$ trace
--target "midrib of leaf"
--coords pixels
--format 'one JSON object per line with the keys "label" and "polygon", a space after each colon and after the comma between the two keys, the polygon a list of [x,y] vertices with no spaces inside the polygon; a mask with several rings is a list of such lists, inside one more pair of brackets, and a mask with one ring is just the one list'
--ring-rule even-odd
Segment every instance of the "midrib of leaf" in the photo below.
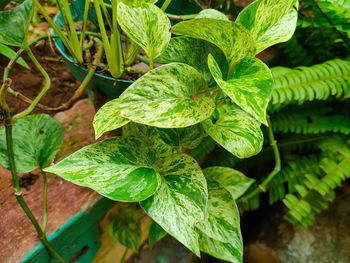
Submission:
{"label": "midrib of leaf", "polygon": [[333,76],[330,77],[320,78],[316,80],[312,80],[295,84],[284,86],[275,89],[275,90],[284,89],[288,89],[288,88],[301,86],[311,84],[325,81],[337,79],[339,78],[350,77],[350,74],[342,74]]}

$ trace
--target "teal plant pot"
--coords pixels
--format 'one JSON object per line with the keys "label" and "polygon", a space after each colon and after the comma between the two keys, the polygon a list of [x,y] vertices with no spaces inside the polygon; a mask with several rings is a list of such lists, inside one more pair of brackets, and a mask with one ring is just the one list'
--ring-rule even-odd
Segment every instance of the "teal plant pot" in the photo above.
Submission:
{"label": "teal plant pot", "polygon": [[[87,92],[90,98],[94,99],[94,94],[91,87],[96,87],[97,91],[109,100],[111,99],[118,98],[124,90],[125,91],[132,83],[132,81],[114,78],[95,73],[86,89]],[[89,70],[75,63],[73,57],[68,52],[61,40],[58,38],[54,38],[53,41],[56,47],[62,56],[69,70],[78,81],[82,82],[88,73]],[[201,11],[201,7],[188,0],[173,0],[166,11],[169,13],[176,15],[183,15],[197,13]],[[71,11],[74,21],[83,21],[84,9],[85,0],[76,0],[70,4]],[[92,25],[92,30],[97,29],[98,25],[95,12],[92,8],[89,12],[88,18]],[[62,15],[59,13],[55,16],[54,21],[60,29],[63,25]],[[164,0],[161,0],[157,2],[158,7],[163,4]]]}

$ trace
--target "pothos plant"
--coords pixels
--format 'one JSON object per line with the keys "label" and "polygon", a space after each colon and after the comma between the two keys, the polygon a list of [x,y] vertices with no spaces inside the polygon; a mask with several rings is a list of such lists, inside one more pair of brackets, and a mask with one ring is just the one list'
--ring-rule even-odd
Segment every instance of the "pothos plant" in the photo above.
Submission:
{"label": "pothos plant", "polygon": [[[263,139],[260,124],[269,125],[266,110],[273,87],[273,80],[269,68],[254,55],[270,46],[289,39],[293,34],[297,18],[297,0],[257,0],[241,12],[235,22],[230,21],[218,11],[205,10],[193,19],[179,23],[171,28],[171,33],[178,36],[171,39],[169,31],[160,29],[168,28],[168,21],[161,20],[147,11],[155,8],[149,3],[139,3],[137,8],[118,3],[117,8],[122,6],[131,22],[123,29],[133,41],[143,48],[151,59],[167,64],[153,69],[132,84],[120,97],[105,104],[96,114],[94,124],[97,138],[107,131],[123,127],[123,136],[113,137],[83,148],[55,165],[47,167],[57,149],[50,151],[48,145],[60,143],[45,139],[34,147],[42,150],[24,153],[35,157],[30,169],[39,168],[43,173],[52,172],[71,182],[91,188],[108,198],[124,202],[137,202],[152,220],[149,236],[152,245],[168,233],[178,240],[199,256],[201,251],[231,262],[242,262],[243,244],[239,224],[239,214],[235,200],[243,194],[253,181],[234,169],[221,167],[212,167],[202,170],[196,160],[184,153],[200,144],[205,137],[209,136],[238,158],[246,158],[256,154],[262,149]],[[5,17],[10,13],[1,13],[0,19],[14,19],[7,25],[14,29],[14,21],[25,30],[14,30],[15,34],[0,29],[0,43],[19,46],[27,51],[34,63],[46,77],[45,88],[26,110],[13,116],[5,100],[5,94],[10,88],[9,71],[4,72],[4,81],[0,94],[1,107],[5,115],[6,143],[1,147],[8,161],[2,161],[3,165],[11,170],[17,199],[34,224],[40,237],[49,249],[58,259],[63,260],[48,243],[41,228],[29,210],[21,196],[15,163],[21,163],[22,152],[13,145],[12,125],[22,140],[14,143],[19,145],[30,136],[23,136],[22,130],[33,130],[31,137],[44,138],[45,131],[21,126],[26,122],[39,127],[34,120],[39,117],[25,116],[30,113],[50,86],[49,79],[31,52],[26,39],[32,6],[32,0],[28,0],[16,10],[22,15]]]}
{"label": "pothos plant", "polygon": [[[134,82],[120,97],[105,104],[96,114],[94,124],[97,138],[107,131],[123,127],[123,136],[113,137],[92,145],[87,146],[45,170],[56,174],[76,184],[92,188],[107,198],[124,202],[139,202],[141,207],[154,220],[150,229],[150,240],[156,240],[168,233],[174,237],[199,256],[201,251],[231,262],[242,262],[243,247],[239,224],[239,214],[234,200],[244,193],[252,181],[237,171],[229,168],[213,167],[202,170],[195,159],[184,152],[197,146],[205,136],[210,136],[220,145],[239,158],[246,158],[256,154],[262,149],[263,139],[260,124],[269,125],[266,110],[273,87],[273,80],[269,68],[254,55],[270,46],[289,39],[293,34],[297,18],[297,2],[293,0],[285,1],[259,0],[254,2],[241,12],[234,23],[221,14],[213,11],[204,12],[194,19],[181,22],[171,28],[172,33],[179,36],[171,39],[166,50],[155,60],[168,64],[155,68]],[[138,27],[129,28],[137,32]]]}

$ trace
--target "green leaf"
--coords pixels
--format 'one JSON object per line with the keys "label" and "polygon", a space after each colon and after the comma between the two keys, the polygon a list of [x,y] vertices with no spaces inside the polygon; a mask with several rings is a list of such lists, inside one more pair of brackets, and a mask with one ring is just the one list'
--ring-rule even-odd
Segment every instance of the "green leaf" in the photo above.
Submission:
{"label": "green leaf", "polygon": [[249,57],[253,57],[255,54],[255,42],[248,31],[242,26],[230,21],[207,18],[200,18],[181,22],[172,27],[171,32],[175,34],[201,39],[210,42],[220,48],[224,53],[229,64],[229,71],[232,71],[237,63],[244,58]]}
{"label": "green leaf", "polygon": [[64,179],[79,185],[91,188],[102,195],[113,200],[133,202],[143,200],[154,194],[160,183],[160,175],[151,167],[155,160],[155,153],[150,147],[141,141],[135,138],[113,137],[92,145],[87,146],[74,153],[55,165],[46,169],[47,172],[55,173]]}
{"label": "green leaf", "polygon": [[208,195],[207,190],[207,184],[201,169],[193,158],[184,154],[176,154],[160,160],[157,164],[161,165],[157,171],[162,175],[162,182],[156,193],[145,201],[141,202],[141,206],[150,217],[156,222],[167,232],[178,240],[197,255],[200,255],[198,240],[198,236],[194,229],[194,225],[198,222],[204,219]]}
{"label": "green leaf", "polygon": [[159,0],[118,0],[128,6],[133,7],[138,7],[146,3],[148,3],[153,4],[157,2]]}
{"label": "green leaf", "polygon": [[95,137],[96,139],[100,137],[103,133],[119,128],[130,122],[129,120],[124,118],[120,116],[119,102],[119,98],[108,102],[99,109],[95,116],[93,121],[93,125],[95,132]]}
{"label": "green leaf", "polygon": [[244,174],[239,171],[228,167],[223,167],[215,166],[207,168],[203,171],[206,177],[217,182],[222,187],[226,189],[232,196],[236,200],[248,189],[255,180],[245,176]]}
{"label": "green leaf", "polygon": [[287,14],[293,7],[295,0],[257,0],[244,9],[238,16],[236,22],[237,23],[247,28],[257,43],[257,49],[260,51],[271,45],[278,43],[279,39],[285,41],[289,39],[287,37],[293,34],[295,27],[296,12],[294,13]]}
{"label": "green leaf", "polygon": [[226,243],[213,239],[201,232],[199,232],[199,242],[201,251],[220,259],[225,260],[229,262],[236,263],[241,263],[243,262],[242,258],[242,254],[241,250],[238,250],[237,247],[238,244]]}
{"label": "green leaf", "polygon": [[258,120],[267,126],[266,111],[273,88],[273,80],[271,71],[266,65],[257,58],[245,59],[238,64],[233,73],[229,76],[227,80],[224,80],[222,74],[218,65],[214,58],[209,54],[208,61],[209,68],[214,78],[225,94],[231,98],[233,102],[237,104],[241,108],[253,116]]}
{"label": "green leaf", "polygon": [[209,117],[215,109],[215,104],[213,98],[204,94],[208,91],[208,87],[200,73],[190,66],[180,63],[172,63],[156,68],[141,77],[130,86],[120,97],[120,111],[122,116],[135,122],[162,128],[171,128],[184,127],[196,124]]}
{"label": "green leaf", "polygon": [[193,149],[195,148],[202,142],[203,138],[207,136],[201,124],[197,124],[195,125],[183,128],[171,129],[164,129],[158,128],[158,132],[163,141],[169,145],[179,147],[177,146],[181,146],[187,149]]}
{"label": "green leaf", "polygon": [[141,223],[139,213],[135,206],[128,204],[123,204],[118,206],[117,214],[110,214],[107,219],[108,231],[111,236],[117,241],[126,247],[138,252],[141,240],[142,234]]}
{"label": "green leaf", "polygon": [[27,0],[23,3],[15,8],[5,11],[0,11],[0,43],[12,46],[22,46],[27,41],[27,37],[29,25],[33,14],[33,5],[32,0]]}
{"label": "green leaf", "polygon": [[160,240],[167,235],[167,232],[160,227],[156,222],[152,220],[149,231],[149,247],[152,249],[153,246]]}
{"label": "green leaf", "polygon": [[237,108],[233,107],[229,112],[219,118],[214,124],[212,119],[205,120],[202,124],[206,132],[219,144],[238,158],[247,158],[257,154],[261,151],[263,143],[263,135],[258,122],[248,114]]}
{"label": "green leaf", "polygon": [[135,137],[147,144],[156,152],[157,159],[171,155],[177,152],[177,147],[167,144],[162,138],[160,134],[156,128],[141,124],[131,122],[124,126],[123,127],[123,136],[128,136]]}
{"label": "green leaf", "polygon": [[219,48],[212,44],[206,41],[189,37],[176,37],[171,39],[164,53],[156,59],[157,62],[166,63],[175,62],[188,64],[199,71],[210,87],[216,84],[216,83],[211,74],[208,67],[207,62],[207,58],[209,54],[212,54],[215,59],[218,63],[224,75],[227,75],[228,69],[228,65],[224,54]]}
{"label": "green leaf", "polygon": [[[0,54],[5,56],[10,59],[12,59],[16,54],[16,52],[9,47],[5,45],[0,43]],[[16,62],[17,63],[27,69],[30,69],[28,65],[22,57],[19,57]]]}
{"label": "green leaf", "polygon": [[224,13],[221,12],[215,9],[207,8],[209,9],[205,9],[200,12],[199,13],[195,18],[197,19],[200,18],[211,18],[216,19],[229,20]]}
{"label": "green leaf", "polygon": [[171,38],[171,34],[169,31],[171,27],[170,21],[163,11],[153,4],[143,4],[142,6],[135,8],[130,7],[119,2],[118,7],[118,21],[124,32],[146,52],[147,56],[153,59],[160,55],[165,49]]}
{"label": "green leaf", "polygon": [[[45,114],[37,114],[33,115],[27,116],[16,121],[13,127],[13,141],[14,155],[18,173],[24,173],[29,172],[37,168],[43,168],[50,164],[52,160],[61,146],[63,141],[63,129],[59,121]],[[5,128],[0,131],[0,164],[7,169],[9,169],[6,141]]]}
{"label": "green leaf", "polygon": [[292,37],[295,31],[298,18],[298,13],[296,9],[292,8],[292,9],[288,11],[288,13],[283,16],[278,22],[261,36],[256,42],[257,52],[255,53],[258,53],[273,45],[287,41]]}

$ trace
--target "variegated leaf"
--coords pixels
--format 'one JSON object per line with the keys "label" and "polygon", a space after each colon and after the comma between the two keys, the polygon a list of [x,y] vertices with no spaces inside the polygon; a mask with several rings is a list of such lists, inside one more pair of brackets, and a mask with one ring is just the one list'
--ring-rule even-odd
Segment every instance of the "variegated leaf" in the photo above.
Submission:
{"label": "variegated leaf", "polygon": [[247,158],[257,154],[261,151],[263,143],[263,135],[258,123],[255,119],[245,112],[237,108],[232,108],[232,110],[228,112],[213,123],[213,120],[209,119],[202,122],[202,124],[206,132],[219,144],[238,158]]}
{"label": "variegated leaf", "polygon": [[288,40],[295,30],[295,26],[296,12],[288,14],[288,13],[293,7],[295,0],[257,0],[244,9],[238,16],[236,22],[237,23],[247,28],[257,43],[257,50],[260,51],[271,45],[275,44],[280,40],[284,41]]}
{"label": "variegated leaf", "polygon": [[[229,192],[215,181],[210,179],[207,180],[208,188],[208,199],[207,212],[204,220],[196,224],[197,229],[202,232],[206,235],[212,238],[221,242],[234,244],[238,249],[242,249],[242,240],[240,230],[240,218],[238,209],[236,205],[235,201]],[[207,179],[206,169],[202,170]]]}
{"label": "variegated leaf", "polygon": [[102,195],[113,200],[133,202],[143,200],[154,194],[160,183],[160,176],[152,167],[156,157],[154,150],[141,141],[135,138],[113,137],[92,145],[87,146],[74,153],[55,165],[46,169],[47,172],[55,173],[64,179],[79,185],[91,188]]}
{"label": "variegated leaf", "polygon": [[157,2],[159,0],[118,0],[121,2],[131,7],[138,7],[146,3],[153,4]]}
{"label": "variegated leaf", "polygon": [[171,34],[169,31],[171,26],[170,21],[163,11],[153,4],[144,4],[139,7],[133,8],[119,2],[118,7],[118,21],[124,32],[146,52],[147,56],[153,59],[160,55],[165,49],[170,40]]}
{"label": "variegated leaf", "polygon": [[199,72],[190,66],[180,63],[171,63],[166,65],[156,68],[141,77],[130,86],[120,97],[120,108],[122,116],[136,122],[152,126],[163,128],[175,128],[184,127],[196,124],[209,117],[215,109],[215,104],[213,98],[204,94],[209,91],[207,85]]}
{"label": "variegated leaf", "polygon": [[[29,172],[37,168],[45,168],[52,160],[63,143],[63,129],[59,121],[46,114],[36,114],[34,115],[27,116],[16,121],[13,127],[13,140],[14,156],[16,164],[17,172],[22,173]],[[5,128],[0,131],[0,164],[7,169],[9,169],[8,156],[6,142]]]}
{"label": "variegated leaf", "polygon": [[99,109],[95,116],[93,121],[93,125],[95,132],[95,137],[96,139],[100,137],[103,133],[119,128],[130,122],[129,120],[124,118],[120,116],[119,102],[119,98],[108,102]]}
{"label": "variegated leaf", "polygon": [[236,200],[248,189],[255,180],[245,176],[243,173],[234,169],[227,167],[223,167],[216,166],[212,167],[209,167],[204,170],[205,177],[217,182],[222,187],[226,189],[232,196]]}
{"label": "variegated leaf", "polygon": [[198,70],[203,76],[208,85],[212,86],[216,84],[209,70],[207,63],[207,58],[209,54],[213,55],[213,56],[220,66],[220,68],[223,73],[223,75],[227,75],[228,69],[228,65],[225,56],[221,50],[213,44],[207,41],[199,39],[188,37],[175,37],[170,40],[167,48],[161,56],[156,59],[157,62],[165,63],[176,62],[188,64]]}
{"label": "variegated leaf", "polygon": [[197,124],[195,125],[183,128],[171,129],[163,129],[159,128],[157,129],[159,134],[163,141],[169,145],[179,147],[177,146],[181,146],[187,149],[193,149],[195,148],[202,142],[203,138],[207,136],[201,124]]}
{"label": "variegated leaf", "polygon": [[132,122],[130,122],[130,123],[124,126],[123,127],[123,136],[128,136],[135,137],[141,140],[155,150],[157,156],[157,160],[159,158],[165,157],[172,154],[177,153],[177,146],[173,146],[166,143],[162,138],[160,134],[157,129],[157,128],[145,125]]}
{"label": "variegated leaf", "polygon": [[201,251],[202,251],[217,258],[230,262],[235,263],[241,263],[243,262],[242,255],[242,250],[244,249],[237,249],[237,245],[240,245],[237,243],[226,243],[213,239],[201,232],[199,232],[199,242]]}
{"label": "variegated leaf", "polygon": [[199,256],[199,252],[198,236],[193,226],[198,222],[204,219],[204,214],[206,209],[208,194],[206,181],[201,169],[195,160],[190,156],[183,154],[176,154],[160,160],[158,163],[159,167],[158,171],[162,176],[162,182],[156,193],[145,201],[141,202],[141,206],[150,217],[156,222],[167,232],[178,240],[192,251]]}
{"label": "variegated leaf", "polygon": [[26,0],[20,5],[15,8],[8,10],[4,11],[0,11],[0,43],[12,46],[21,46],[27,41],[27,37],[29,26],[33,13],[33,4],[32,0]]}
{"label": "variegated leaf", "polygon": [[117,213],[113,213],[109,215],[107,219],[108,231],[111,236],[118,242],[126,247],[131,249],[137,252],[139,248],[142,236],[141,221],[139,212],[135,206],[130,204],[119,204],[118,208]]}
{"label": "variegated leaf", "polygon": [[241,108],[253,116],[258,120],[267,126],[266,113],[267,106],[273,89],[273,80],[271,70],[262,62],[256,58],[244,59],[238,64],[233,73],[229,76],[227,80],[223,80],[223,76],[217,63],[213,57],[209,54],[208,61],[209,68],[213,76],[217,83],[227,96],[231,98],[233,102],[237,104]]}
{"label": "variegated leaf", "polygon": [[152,220],[149,231],[149,247],[152,249],[153,246],[160,240],[167,235],[167,232],[160,227],[156,222]]}
{"label": "variegated leaf", "polygon": [[220,48],[224,53],[229,64],[229,72],[231,72],[237,63],[244,58],[255,56],[255,41],[247,30],[242,26],[231,21],[207,18],[199,18],[181,22],[172,27],[171,32],[175,34],[201,39],[210,42]]}
{"label": "variegated leaf", "polygon": [[216,19],[229,20],[224,13],[221,12],[215,9],[207,8],[209,9],[205,9],[200,12],[199,13],[195,18],[197,19],[200,18],[211,18]]}

